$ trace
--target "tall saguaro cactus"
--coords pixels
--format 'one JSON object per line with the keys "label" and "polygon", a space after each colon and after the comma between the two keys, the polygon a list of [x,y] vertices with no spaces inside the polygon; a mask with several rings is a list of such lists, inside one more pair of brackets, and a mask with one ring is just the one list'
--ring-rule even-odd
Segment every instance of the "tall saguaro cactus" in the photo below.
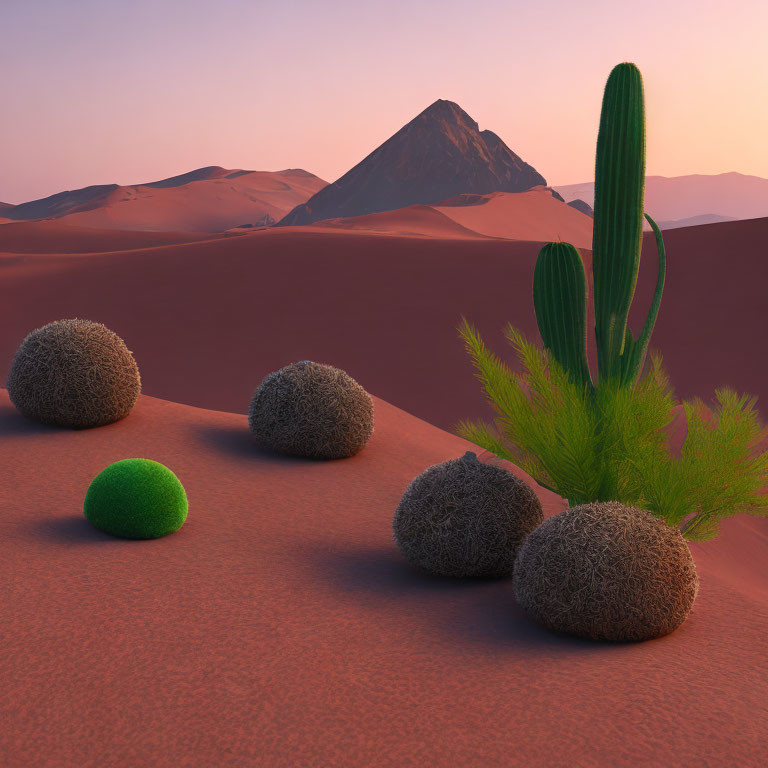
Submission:
{"label": "tall saguaro cactus", "polygon": [[[612,379],[622,385],[631,385],[639,379],[662,296],[666,267],[663,237],[656,223],[645,213],[654,232],[659,256],[659,270],[653,303],[638,339],[633,337],[627,321],[637,282],[642,242],[645,164],[645,127],[643,86],[640,72],[633,63],[617,64],[610,74],[604,92],[597,144],[593,236],[593,265],[595,324],[599,379]],[[545,345],[575,380],[586,385],[594,393],[586,358],[586,280],[580,254],[571,244],[550,242],[540,251],[534,275],[534,304],[540,332]]]}
{"label": "tall saguaro cactus", "polygon": [[[643,83],[639,69],[632,63],[620,63],[610,73],[604,92],[597,143],[595,182],[593,245],[593,264],[595,323],[599,376],[617,379],[623,384],[633,382],[638,378],[657,313],[663,287],[665,264],[661,267],[653,304],[640,337],[636,342],[626,324],[638,277],[642,239],[645,169],[645,125]],[[656,235],[660,261],[664,261],[662,236],[651,218],[647,217]]]}

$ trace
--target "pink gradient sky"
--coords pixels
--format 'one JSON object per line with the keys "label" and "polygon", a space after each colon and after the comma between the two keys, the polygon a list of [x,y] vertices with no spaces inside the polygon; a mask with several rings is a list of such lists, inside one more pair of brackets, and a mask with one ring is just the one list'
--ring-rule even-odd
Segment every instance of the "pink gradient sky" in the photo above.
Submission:
{"label": "pink gradient sky", "polygon": [[623,60],[638,64],[645,81],[647,125],[647,173],[667,176],[734,171],[768,177],[768,57],[765,53],[768,5],[765,1],[671,0],[630,3],[613,0],[465,1],[272,0],[1,0],[0,69],[4,76],[0,109],[0,201],[15,203],[92,184],[148,182],[207,165],[265,170],[301,167],[332,182],[437,98],[456,100],[481,126],[494,131],[553,185],[591,181],[602,91],[611,67]]}

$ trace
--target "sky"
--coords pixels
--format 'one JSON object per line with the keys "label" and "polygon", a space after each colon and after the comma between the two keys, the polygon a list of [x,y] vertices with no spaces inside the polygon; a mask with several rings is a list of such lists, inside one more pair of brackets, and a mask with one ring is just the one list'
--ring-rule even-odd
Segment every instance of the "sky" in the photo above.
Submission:
{"label": "sky", "polygon": [[614,64],[633,61],[642,72],[646,103],[646,172],[650,175],[739,172],[768,178],[768,57],[765,53],[768,1],[648,0],[640,4],[610,0],[482,0],[375,0],[207,0],[0,0],[0,94],[0,201],[17,203],[93,184],[149,182],[209,165],[256,170],[304,169],[333,182],[439,97],[456,102],[485,129],[491,129],[553,186],[593,180],[596,139],[604,84]]}

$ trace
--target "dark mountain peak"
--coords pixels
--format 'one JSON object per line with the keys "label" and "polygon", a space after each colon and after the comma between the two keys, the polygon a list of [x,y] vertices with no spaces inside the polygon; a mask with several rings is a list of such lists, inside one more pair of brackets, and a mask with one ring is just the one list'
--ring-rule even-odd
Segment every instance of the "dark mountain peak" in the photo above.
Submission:
{"label": "dark mountain peak", "polygon": [[435,120],[439,122],[451,122],[468,125],[478,131],[478,124],[456,103],[452,101],[442,99],[438,99],[414,118],[414,121],[422,119]]}
{"label": "dark mountain peak", "polygon": [[302,225],[325,219],[356,216],[395,209],[416,204],[432,204],[463,193],[486,194],[497,191],[519,192],[547,183],[542,176],[507,147],[497,135],[490,131],[479,131],[477,123],[455,102],[438,99],[414,118],[344,175],[318,192],[306,203],[298,206],[279,222],[277,226]]}
{"label": "dark mountain peak", "polygon": [[496,147],[500,145],[505,146],[504,143],[499,136],[492,131],[487,129],[480,131],[480,136],[482,136],[486,143],[490,147]]}

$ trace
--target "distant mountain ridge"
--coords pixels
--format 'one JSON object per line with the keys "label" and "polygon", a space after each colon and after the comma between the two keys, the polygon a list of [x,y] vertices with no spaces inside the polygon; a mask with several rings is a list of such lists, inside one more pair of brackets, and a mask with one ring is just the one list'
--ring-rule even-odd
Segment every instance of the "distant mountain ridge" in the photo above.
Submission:
{"label": "distant mountain ridge", "polygon": [[[768,179],[734,172],[719,174],[693,174],[674,177],[656,176],[646,176],[645,199],[645,210],[661,225],[663,221],[666,228],[692,225],[732,219],[748,219],[768,216]],[[594,182],[555,186],[568,203],[579,197],[590,206],[594,206]]]}
{"label": "distant mountain ridge", "polygon": [[722,216],[717,214],[703,214],[701,215],[676,220],[664,221],[658,222],[660,229],[670,229],[716,223],[739,220],[733,217]]}
{"label": "distant mountain ridge", "polygon": [[303,225],[326,219],[358,216],[398,209],[417,204],[431,204],[462,194],[486,194],[498,191],[521,192],[547,183],[540,174],[511,150],[496,134],[489,130],[480,131],[477,123],[455,102],[438,99],[336,181],[322,189],[279,221],[276,226]]}

